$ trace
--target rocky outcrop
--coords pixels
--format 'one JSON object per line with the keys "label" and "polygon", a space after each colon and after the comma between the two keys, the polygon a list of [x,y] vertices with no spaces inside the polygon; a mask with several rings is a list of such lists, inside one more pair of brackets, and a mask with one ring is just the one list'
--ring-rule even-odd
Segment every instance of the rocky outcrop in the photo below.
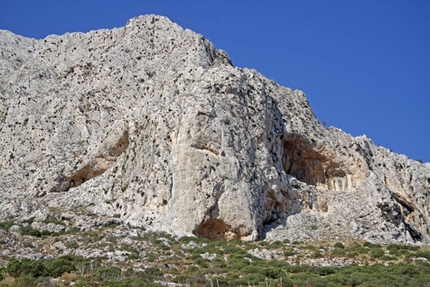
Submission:
{"label": "rocky outcrop", "polygon": [[430,165],[417,162],[378,146],[365,136],[355,138],[335,128],[324,128],[317,120],[302,91],[282,87],[253,70],[234,67],[226,53],[217,49],[203,36],[182,28],[164,17],[149,15],[131,19],[123,28],[50,36],[41,40],[23,38],[6,31],[0,31],[0,218],[27,218],[42,214],[58,214],[68,211],[74,214],[91,214],[95,216],[119,216],[121,220],[132,225],[184,235],[192,234],[211,238],[255,240],[285,238],[302,240],[317,239],[354,238],[380,242],[429,242]]}

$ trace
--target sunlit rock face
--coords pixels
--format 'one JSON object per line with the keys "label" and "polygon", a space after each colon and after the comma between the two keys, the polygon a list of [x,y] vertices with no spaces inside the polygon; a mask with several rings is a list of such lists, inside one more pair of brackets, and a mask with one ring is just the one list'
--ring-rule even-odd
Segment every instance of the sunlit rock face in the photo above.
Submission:
{"label": "sunlit rock face", "polygon": [[225,52],[217,49],[203,36],[182,28],[164,17],[149,15],[131,19],[123,28],[49,36],[41,40],[25,38],[0,30],[0,219],[20,219],[32,217],[42,220],[44,215],[68,212],[108,218],[114,215],[125,223],[180,235],[193,235],[217,239],[268,240],[361,239],[376,242],[428,242],[429,230],[430,167],[376,146],[366,137],[353,137],[335,128],[325,128],[319,124],[303,92],[282,87],[253,70],[235,67]]}

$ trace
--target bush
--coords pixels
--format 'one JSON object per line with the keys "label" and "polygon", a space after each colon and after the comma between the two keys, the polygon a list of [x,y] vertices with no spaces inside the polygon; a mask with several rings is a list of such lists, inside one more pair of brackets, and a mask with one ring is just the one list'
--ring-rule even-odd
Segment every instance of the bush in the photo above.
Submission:
{"label": "bush", "polygon": [[430,260],[430,251],[419,251],[415,253],[415,256],[418,257],[422,257],[428,259],[426,260]]}
{"label": "bush", "polygon": [[385,253],[382,249],[378,248],[377,249],[373,249],[370,254],[371,257],[374,258],[378,258],[382,257]]}
{"label": "bush", "polygon": [[275,241],[273,242],[269,245],[266,247],[270,249],[275,249],[279,248],[283,246],[283,243],[279,241]]}
{"label": "bush", "polygon": [[33,260],[26,258],[19,260],[15,259],[9,263],[6,269],[10,276],[16,278],[28,275],[35,278],[44,277],[51,277],[55,278],[60,277],[63,273],[75,271],[76,270],[75,265],[77,259],[82,260],[82,257],[79,257],[67,255],[68,256],[63,256],[57,259]]}
{"label": "bush", "polygon": [[41,237],[42,235],[40,231],[32,228],[30,225],[28,225],[20,227],[20,230],[22,235],[26,235],[38,237]]}
{"label": "bush", "polygon": [[337,241],[334,245],[334,248],[338,248],[343,249],[345,248],[343,244],[344,243],[338,242]]}
{"label": "bush", "polygon": [[156,257],[154,253],[149,253],[145,256],[147,257],[147,261],[150,262],[154,262]]}
{"label": "bush", "polygon": [[44,275],[46,277],[50,277],[57,278],[61,276],[61,275],[65,273],[69,273],[76,270],[75,265],[75,261],[74,263],[73,257],[65,256],[66,257],[61,257],[57,259],[49,259],[44,261],[46,272]]}
{"label": "bush", "polygon": [[34,261],[27,258],[20,259],[22,260],[15,259],[11,262],[9,264],[7,267],[7,271],[9,275],[15,278],[17,278],[21,276],[22,275],[30,275],[33,277],[39,277],[43,275],[45,269],[41,261]]}
{"label": "bush", "polygon": [[66,243],[66,247],[70,249],[75,249],[79,247],[79,244],[75,241],[70,241]]}
{"label": "bush", "polygon": [[263,269],[259,272],[259,273],[269,278],[275,279],[280,277],[283,273],[282,269],[278,268],[268,267]]}
{"label": "bush", "polygon": [[182,274],[183,275],[179,275],[172,279],[173,282],[176,283],[180,284],[184,284],[186,283],[188,279],[188,275]]}
{"label": "bush", "polygon": [[97,268],[97,272],[98,280],[106,281],[115,279],[119,279],[121,276],[121,269],[117,267],[111,266],[113,267],[103,267]]}
{"label": "bush", "polygon": [[363,247],[371,247],[375,245],[371,243],[367,241],[363,243]]}
{"label": "bush", "polygon": [[187,244],[191,242],[191,241],[195,241],[196,239],[195,237],[187,236],[183,236],[185,237],[181,237],[179,240],[179,242],[183,244]]}
{"label": "bush", "polygon": [[[65,223],[60,219],[55,218],[54,216],[48,215],[45,219],[44,221],[43,219],[43,223],[47,224],[52,223],[57,225],[61,225],[65,226]],[[29,224],[31,224],[30,222]],[[34,218],[33,219],[34,221]]]}
{"label": "bush", "polygon": [[290,248],[292,249],[288,249],[284,252],[284,256],[287,257],[295,255],[295,253],[294,249]]}
{"label": "bush", "polygon": [[202,258],[201,256],[199,259],[198,257],[195,261],[196,264],[204,268],[207,268],[208,267],[207,262],[207,260]]}
{"label": "bush", "polygon": [[[137,278],[133,277],[133,278],[118,279],[114,280],[104,281],[99,285],[102,287],[122,287],[137,286],[156,287],[160,287],[165,285],[158,284],[149,281],[145,278]],[[78,287],[83,286],[97,286],[97,282],[82,282],[82,285],[78,285]],[[77,286],[76,284],[73,286]]]}
{"label": "bush", "polygon": [[135,253],[131,253],[128,255],[128,259],[131,260],[135,260],[139,259],[139,254]]}
{"label": "bush", "polygon": [[13,286],[37,286],[38,284],[37,279],[30,275],[27,275],[20,277],[16,279]]}
{"label": "bush", "polygon": [[360,253],[353,251],[355,252],[348,252],[347,256],[350,258],[354,258],[358,256],[359,254]]}
{"label": "bush", "polygon": [[339,248],[335,248],[332,252],[332,255],[335,256],[342,256],[346,255],[346,251],[343,249]]}
{"label": "bush", "polygon": [[116,228],[116,227],[121,225],[120,223],[112,220],[110,221],[109,221],[104,224],[103,223],[103,227],[110,228]]}
{"label": "bush", "polygon": [[247,265],[249,266],[245,266],[241,269],[239,270],[243,273],[253,274],[257,273],[261,271],[261,267],[252,265]]}
{"label": "bush", "polygon": [[316,249],[316,247],[312,245],[307,245],[303,247],[305,249],[315,251]]}
{"label": "bush", "polygon": [[257,285],[261,282],[264,282],[266,278],[264,275],[257,273],[250,273],[246,275],[245,274],[244,279],[245,279],[247,283],[245,286],[249,286],[249,284],[252,286]]}
{"label": "bush", "polygon": [[192,265],[188,267],[187,271],[189,274],[196,273],[199,269],[197,266],[193,265]]}
{"label": "bush", "polygon": [[3,221],[5,222],[0,222],[0,229],[2,229],[6,231],[8,231],[12,225],[13,226],[15,224],[14,221]]}

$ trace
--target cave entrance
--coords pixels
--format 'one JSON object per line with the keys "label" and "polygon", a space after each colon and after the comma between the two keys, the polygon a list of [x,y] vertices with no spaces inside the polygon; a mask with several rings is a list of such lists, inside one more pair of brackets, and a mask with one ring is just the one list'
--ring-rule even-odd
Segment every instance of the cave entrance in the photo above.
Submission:
{"label": "cave entrance", "polygon": [[241,233],[235,230],[232,230],[230,226],[229,226],[221,219],[216,218],[214,219],[210,219],[205,221],[201,223],[197,229],[193,232],[197,237],[202,238],[207,238],[211,240],[233,240],[231,239],[240,240],[241,238]]}
{"label": "cave entrance", "polygon": [[337,190],[348,187],[347,180],[345,181],[346,173],[334,159],[322,154],[313,143],[302,136],[295,134],[286,138],[283,143],[283,167],[286,173],[295,177],[302,182],[315,186],[330,190]]}

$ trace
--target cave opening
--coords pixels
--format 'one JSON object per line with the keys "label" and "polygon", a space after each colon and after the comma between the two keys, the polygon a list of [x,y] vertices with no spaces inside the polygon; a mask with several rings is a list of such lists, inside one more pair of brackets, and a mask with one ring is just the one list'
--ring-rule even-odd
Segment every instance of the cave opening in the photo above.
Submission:
{"label": "cave opening", "polygon": [[283,167],[286,173],[295,177],[300,181],[315,186],[331,190],[338,190],[348,188],[348,180],[346,180],[346,173],[342,167],[334,159],[322,154],[314,143],[299,135],[295,134],[284,139],[283,146]]}

